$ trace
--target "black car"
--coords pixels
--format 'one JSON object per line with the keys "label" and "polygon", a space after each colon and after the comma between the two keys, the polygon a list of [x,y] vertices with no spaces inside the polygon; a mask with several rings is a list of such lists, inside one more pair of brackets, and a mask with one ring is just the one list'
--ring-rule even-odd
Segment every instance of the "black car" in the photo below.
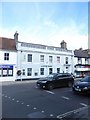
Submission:
{"label": "black car", "polygon": [[74,92],[83,93],[90,93],[90,76],[85,76],[85,77],[78,81],[74,82],[73,87],[72,88]]}
{"label": "black car", "polygon": [[51,90],[54,88],[63,86],[67,86],[71,87],[74,81],[74,79],[72,75],[68,73],[53,73],[44,78],[40,78],[37,82],[38,83],[36,83],[38,87],[46,89]]}

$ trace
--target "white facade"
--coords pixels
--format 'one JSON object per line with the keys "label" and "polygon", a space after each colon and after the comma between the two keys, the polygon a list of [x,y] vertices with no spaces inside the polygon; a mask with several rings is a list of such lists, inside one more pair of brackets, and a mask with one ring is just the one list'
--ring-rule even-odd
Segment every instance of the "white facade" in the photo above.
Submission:
{"label": "white facade", "polygon": [[62,72],[60,73],[64,72],[73,73],[74,71],[74,65],[73,61],[74,57],[74,52],[72,50],[68,50],[62,49],[58,47],[50,46],[40,45],[36,44],[26,43],[18,42],[17,47],[17,71],[20,70],[22,74],[18,76],[18,74],[16,79],[34,79],[47,76],[48,75],[52,72]]}
{"label": "white facade", "polygon": [[0,62],[0,81],[15,81],[16,77],[16,65],[17,61],[16,63],[17,59],[17,52],[15,51],[4,50],[0,50],[0,59],[1,57]]}

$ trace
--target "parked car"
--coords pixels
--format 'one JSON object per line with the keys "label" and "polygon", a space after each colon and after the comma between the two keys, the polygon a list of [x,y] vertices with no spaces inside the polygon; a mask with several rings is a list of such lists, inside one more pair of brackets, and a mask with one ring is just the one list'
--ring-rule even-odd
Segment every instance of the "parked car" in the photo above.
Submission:
{"label": "parked car", "polygon": [[74,82],[73,87],[72,88],[74,92],[86,93],[90,93],[90,76],[85,76],[85,77],[78,81]]}
{"label": "parked car", "polygon": [[74,79],[72,75],[68,73],[53,73],[44,78],[40,78],[37,82],[38,83],[36,83],[38,87],[46,89],[51,90],[54,88],[65,86],[71,87],[74,81]]}

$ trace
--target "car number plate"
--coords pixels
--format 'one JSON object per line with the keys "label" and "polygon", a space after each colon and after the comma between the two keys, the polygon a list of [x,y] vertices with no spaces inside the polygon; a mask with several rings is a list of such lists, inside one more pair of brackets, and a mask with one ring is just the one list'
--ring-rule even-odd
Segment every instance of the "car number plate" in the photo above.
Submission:
{"label": "car number plate", "polygon": [[81,89],[79,89],[75,88],[76,91],[81,91]]}

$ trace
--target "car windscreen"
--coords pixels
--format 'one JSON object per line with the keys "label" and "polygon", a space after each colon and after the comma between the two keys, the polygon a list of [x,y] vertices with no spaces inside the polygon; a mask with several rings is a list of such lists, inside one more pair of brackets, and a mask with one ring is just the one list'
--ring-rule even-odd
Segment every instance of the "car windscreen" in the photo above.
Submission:
{"label": "car windscreen", "polygon": [[55,74],[51,74],[46,77],[47,79],[51,79],[55,77],[57,75]]}
{"label": "car windscreen", "polygon": [[90,82],[90,76],[87,76],[85,77],[81,80],[79,81],[84,82]]}

